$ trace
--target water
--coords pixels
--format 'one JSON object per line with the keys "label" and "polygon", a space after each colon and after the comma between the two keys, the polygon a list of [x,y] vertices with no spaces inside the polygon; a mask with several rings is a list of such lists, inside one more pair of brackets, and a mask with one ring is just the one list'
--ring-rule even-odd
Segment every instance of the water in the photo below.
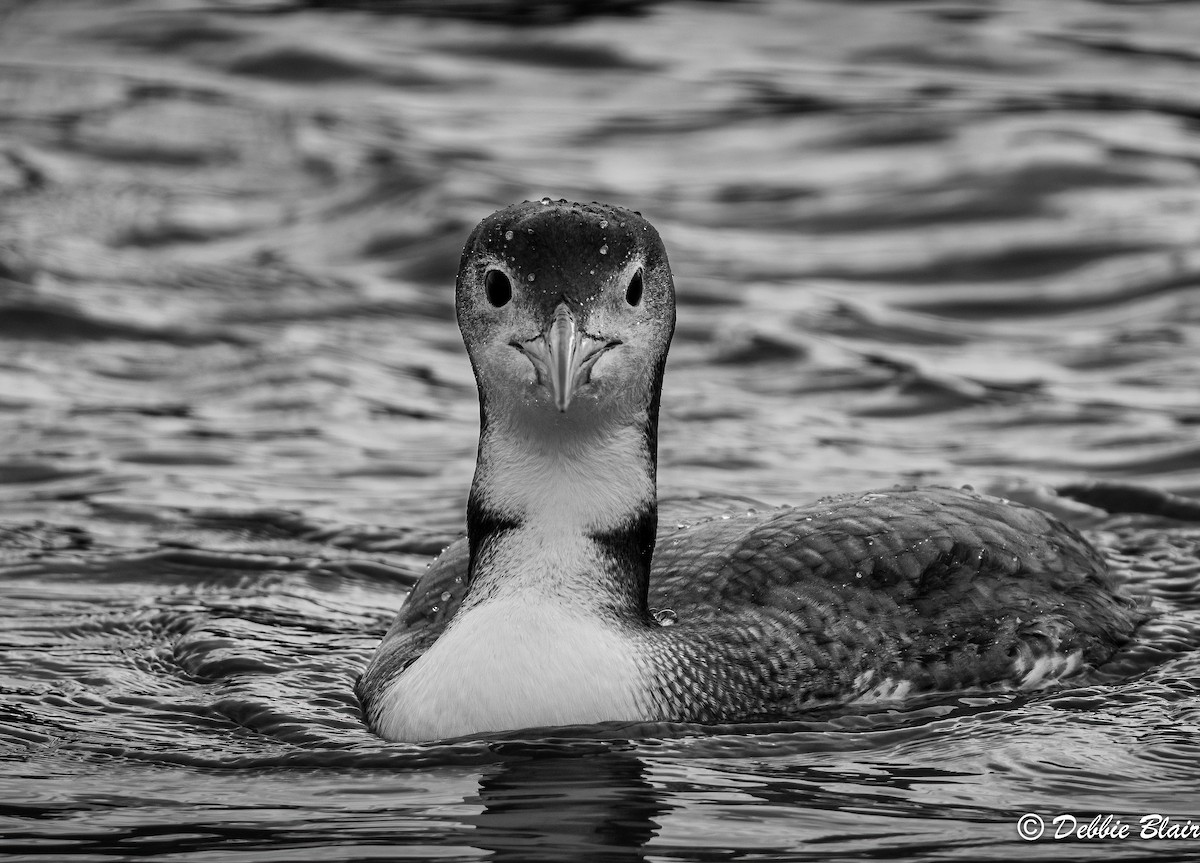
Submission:
{"label": "water", "polygon": [[595,3],[575,20],[557,4],[522,3],[525,27],[488,19],[490,4],[361,3],[341,13],[294,3],[131,3],[9,3],[0,9],[0,640],[0,834],[6,859],[338,860],[385,859],[840,860],[868,857],[985,859],[1200,858],[1200,840],[1109,840],[1106,847],[1016,836],[1020,814],[1114,814],[1132,824],[1147,812],[1200,821],[1200,600],[1197,531],[1175,522],[1071,515],[1113,548],[1177,546],[1173,556],[1140,554],[1139,589],[1159,595],[1160,611],[1116,679],[1043,694],[942,698],[894,709],[832,711],[762,728],[610,727],[503,735],[489,741],[425,746],[385,745],[362,727],[351,683],[428,557],[461,530],[478,424],[473,382],[453,321],[451,285],[461,244],[473,223],[503,203],[546,195],[614,201],[643,211],[664,234],[680,288],[679,325],[663,396],[661,492],[734,493],[779,503],[898,482],[967,483],[1012,497],[1039,498],[1041,486],[1084,480],[1135,482],[1200,496],[1200,87],[1200,21],[1193,4],[1160,2]]}

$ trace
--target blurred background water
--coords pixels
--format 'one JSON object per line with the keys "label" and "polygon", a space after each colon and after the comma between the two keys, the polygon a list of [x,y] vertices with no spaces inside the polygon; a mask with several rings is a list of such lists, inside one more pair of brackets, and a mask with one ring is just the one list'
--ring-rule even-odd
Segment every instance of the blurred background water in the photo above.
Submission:
{"label": "blurred background water", "polygon": [[[899,710],[837,712],[754,728],[608,727],[429,746],[386,745],[364,729],[350,686],[413,580],[462,526],[478,422],[473,380],[454,324],[452,285],[462,243],[473,224],[502,204],[543,195],[618,203],[642,211],[663,233],[677,277],[680,322],[665,379],[659,480],[663,495],[742,494],[778,504],[898,482],[961,484],[1036,499],[1040,485],[1114,479],[1200,496],[1200,7],[1191,2],[988,0],[686,2],[487,0],[432,2],[13,2],[0,4],[0,856],[78,861],[164,856],[177,861],[326,859],[569,860],[1083,859],[1098,848],[1046,839],[1025,847],[1015,833],[1019,814],[1161,813],[1200,821],[1200,568],[1194,527],[1074,512],[1097,540],[1129,557],[1163,612],[1142,640],[1136,676],[1047,694],[944,699]],[[1112,859],[1200,858],[1200,840],[1110,842]]]}

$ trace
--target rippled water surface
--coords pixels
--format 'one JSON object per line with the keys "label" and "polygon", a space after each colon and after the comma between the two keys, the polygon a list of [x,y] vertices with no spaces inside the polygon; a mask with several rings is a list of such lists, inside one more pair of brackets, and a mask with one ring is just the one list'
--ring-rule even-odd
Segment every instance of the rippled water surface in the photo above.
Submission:
{"label": "rippled water surface", "polygon": [[499,205],[544,196],[607,200],[639,209],[661,229],[677,276],[680,318],[662,404],[660,484],[664,495],[728,492],[780,503],[899,482],[967,483],[1012,497],[1052,501],[1042,487],[1107,480],[1200,497],[1200,16],[1194,2],[823,2],[367,3],[54,2],[0,5],[0,857],[68,860],[510,859],[730,860],[1197,858],[1200,839],[1021,843],[1015,826],[1021,813],[1200,818],[1200,531],[1182,522],[1059,507],[1113,552],[1159,611],[1110,680],[1039,694],[945,698],[894,709],[831,711],[768,727],[589,727],[428,746],[387,745],[364,729],[351,685],[402,598],[434,553],[461,531],[478,424],[474,385],[453,319],[451,282],[470,226]]}

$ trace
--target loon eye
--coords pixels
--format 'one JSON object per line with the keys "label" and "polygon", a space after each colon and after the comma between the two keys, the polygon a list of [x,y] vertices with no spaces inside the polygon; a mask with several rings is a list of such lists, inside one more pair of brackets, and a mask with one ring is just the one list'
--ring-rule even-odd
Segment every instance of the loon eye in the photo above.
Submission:
{"label": "loon eye", "polygon": [[486,272],[485,279],[485,288],[488,300],[491,305],[498,308],[507,304],[512,299],[512,287],[509,278],[501,271],[493,269]]}
{"label": "loon eye", "polygon": [[626,301],[631,306],[637,306],[641,301],[643,290],[643,274],[641,269],[638,269],[632,278],[626,292]]}

